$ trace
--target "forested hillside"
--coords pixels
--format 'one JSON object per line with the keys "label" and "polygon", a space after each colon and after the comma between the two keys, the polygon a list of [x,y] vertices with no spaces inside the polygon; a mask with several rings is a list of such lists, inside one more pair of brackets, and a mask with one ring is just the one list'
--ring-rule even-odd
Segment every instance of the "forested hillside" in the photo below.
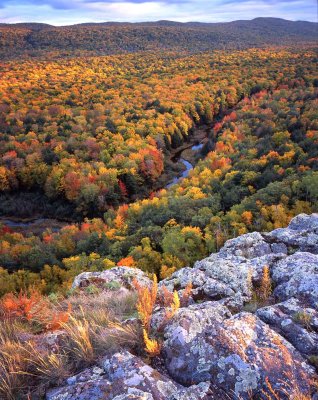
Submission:
{"label": "forested hillside", "polygon": [[58,27],[42,24],[0,24],[0,58],[31,57],[40,56],[44,57],[85,55],[102,55],[129,52],[166,50],[198,52],[217,49],[239,49],[272,45],[292,45],[304,42],[317,42],[317,23],[298,21],[294,22],[276,18],[258,18],[251,21],[237,21],[226,23],[189,23],[185,24],[167,21],[131,24],[127,23],[115,23],[83,24],[70,26]]}
{"label": "forested hillside", "polygon": [[[253,230],[267,230],[286,225],[297,213],[317,211],[318,189],[318,157],[317,56],[314,48],[308,45],[297,48],[275,48],[209,52],[195,55],[145,53],[107,57],[60,59],[49,61],[1,62],[0,101],[0,213],[4,216],[27,216],[38,215],[73,218],[83,223],[69,224],[58,231],[47,229],[39,235],[16,233],[4,224],[0,229],[0,293],[19,290],[33,283],[43,292],[67,291],[74,276],[84,270],[101,270],[116,265],[136,266],[164,277],[220,248],[226,239]],[[171,177],[183,167],[173,162],[172,157],[203,125],[207,133],[190,175],[171,187],[165,187]]]}

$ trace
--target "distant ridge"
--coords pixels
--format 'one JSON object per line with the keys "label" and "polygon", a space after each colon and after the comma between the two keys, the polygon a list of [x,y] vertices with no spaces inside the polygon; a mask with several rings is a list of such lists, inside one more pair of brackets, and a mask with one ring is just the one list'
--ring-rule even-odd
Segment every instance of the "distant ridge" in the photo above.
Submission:
{"label": "distant ridge", "polygon": [[131,52],[165,50],[198,52],[219,49],[239,49],[251,47],[261,47],[267,45],[291,45],[303,42],[317,42],[318,36],[318,24],[313,22],[299,21],[290,21],[278,18],[264,18],[249,20],[239,20],[230,22],[216,23],[188,22],[184,23],[164,20],[160,21],[135,23],[121,22],[86,23],[57,27],[49,24],[33,23],[0,24],[0,56],[5,59],[23,56],[30,57],[42,56],[49,52],[62,53],[70,56],[80,54],[95,55],[114,54]]}
{"label": "distant ridge", "polygon": [[294,21],[273,17],[258,17],[250,20],[238,20],[223,22],[203,22],[197,21],[181,22],[170,20],[164,20],[140,22],[121,22],[115,21],[93,22],[88,22],[66,25],[61,25],[61,26],[43,23],[31,22],[9,23],[0,23],[0,27],[22,28],[36,30],[54,28],[76,27],[91,26],[139,26],[186,26],[211,27],[227,25],[231,25],[259,23],[284,23],[292,25],[293,24],[306,24],[318,27],[316,22],[298,20],[300,21]]}

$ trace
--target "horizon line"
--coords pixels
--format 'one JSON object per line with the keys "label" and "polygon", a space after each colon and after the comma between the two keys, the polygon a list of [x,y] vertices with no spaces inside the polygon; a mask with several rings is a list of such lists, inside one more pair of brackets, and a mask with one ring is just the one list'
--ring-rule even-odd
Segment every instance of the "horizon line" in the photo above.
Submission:
{"label": "horizon line", "polygon": [[72,24],[61,25],[48,23],[44,22],[26,21],[16,22],[2,22],[0,19],[0,25],[8,25],[10,26],[26,24],[29,25],[44,25],[52,27],[68,27],[82,25],[92,24],[96,25],[111,24],[131,24],[129,25],[138,24],[161,23],[172,23],[184,25],[187,24],[200,24],[204,25],[221,24],[227,24],[235,22],[244,22],[258,20],[271,19],[284,21],[291,22],[305,22],[309,23],[318,24],[318,21],[300,20],[294,20],[277,17],[256,17],[249,19],[240,19],[228,21],[209,22],[196,20],[192,21],[179,21],[167,19],[156,20],[142,21],[126,21],[122,20],[120,21],[110,20],[98,22],[94,21],[80,22]]}

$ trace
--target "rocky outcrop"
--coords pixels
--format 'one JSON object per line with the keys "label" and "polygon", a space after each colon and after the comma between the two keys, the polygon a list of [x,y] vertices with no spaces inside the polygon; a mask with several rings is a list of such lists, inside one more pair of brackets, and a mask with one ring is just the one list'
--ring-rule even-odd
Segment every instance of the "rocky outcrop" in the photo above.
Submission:
{"label": "rocky outcrop", "polygon": [[300,352],[304,355],[313,356],[318,356],[318,310],[310,307],[305,307],[298,299],[292,298],[284,302],[258,309],[256,315],[282,335]]}
{"label": "rocky outcrop", "polygon": [[277,299],[284,300],[294,297],[299,299],[304,303],[316,308],[318,307],[318,255],[313,254],[306,252],[298,252],[290,256],[289,256],[275,264],[272,269],[272,278],[275,284],[275,289],[274,294]]}
{"label": "rocky outcrop", "polygon": [[[125,351],[101,359],[99,364],[68,380],[64,387],[53,390],[47,394],[47,400],[90,399],[155,399],[190,399],[264,399],[273,398],[298,400],[302,397],[318,399],[313,382],[317,377],[314,367],[318,359],[318,214],[308,215],[302,214],[292,220],[289,227],[264,234],[258,233],[247,234],[228,241],[218,253],[198,262],[191,268],[183,268],[158,284],[162,293],[164,285],[169,291],[177,290],[181,295],[190,282],[192,286],[189,305],[179,309],[171,319],[163,324],[164,309],[157,307],[152,324],[153,330],[161,326],[163,344],[160,365],[164,365],[160,372],[137,357]],[[96,280],[108,284],[114,280],[129,290],[133,287],[132,283],[135,278],[143,285],[149,285],[150,281],[144,273],[135,269],[118,267],[108,271],[82,274],[75,279],[73,287],[87,286]],[[273,289],[273,293],[268,304],[259,303],[254,312],[247,312],[252,301],[255,288],[260,284],[265,266],[269,269]]]}
{"label": "rocky outcrop", "polygon": [[[251,394],[257,398],[261,398],[262,390],[266,390],[266,378],[270,382],[273,389],[277,391],[287,391],[291,394],[296,393],[309,393],[314,372],[295,348],[256,316],[250,313],[240,313],[228,319],[221,318],[217,314],[215,319],[211,321],[204,320],[202,324],[188,312],[181,309],[175,318],[173,323],[165,329],[164,356],[169,373],[176,381],[184,383],[191,382],[197,383],[208,380],[217,387],[242,399],[250,399]],[[284,377],[284,381],[280,382],[278,377]]]}
{"label": "rocky outcrop", "polygon": [[103,399],[116,400],[136,399],[145,400],[200,400],[205,400],[209,389],[209,383],[201,383],[188,387],[183,387],[155,370],[150,366],[144,363],[141,359],[134,356],[126,351],[115,354],[109,358],[106,357],[100,360],[99,365],[88,369],[77,375],[68,379],[67,383],[64,387],[52,390],[46,396],[47,400],[99,400]]}
{"label": "rocky outcrop", "polygon": [[287,248],[289,252],[300,251],[305,252],[309,252],[314,254],[318,254],[318,214],[307,215],[305,214],[300,214],[292,220],[288,227],[284,228],[277,229],[267,234],[264,234],[264,236],[269,242],[275,243],[284,244]]}

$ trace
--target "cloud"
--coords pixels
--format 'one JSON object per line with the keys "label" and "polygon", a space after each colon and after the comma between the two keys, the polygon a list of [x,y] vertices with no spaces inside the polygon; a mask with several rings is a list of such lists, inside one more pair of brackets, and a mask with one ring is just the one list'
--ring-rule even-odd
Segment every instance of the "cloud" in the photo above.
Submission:
{"label": "cloud", "polygon": [[310,20],[315,21],[317,13],[317,7],[316,0],[123,0],[0,0],[0,22],[44,22],[56,25],[61,25],[85,22],[122,21],[133,22],[166,19],[184,22],[191,21],[214,22],[228,21],[240,19],[250,19],[262,16],[279,17],[294,20]]}

